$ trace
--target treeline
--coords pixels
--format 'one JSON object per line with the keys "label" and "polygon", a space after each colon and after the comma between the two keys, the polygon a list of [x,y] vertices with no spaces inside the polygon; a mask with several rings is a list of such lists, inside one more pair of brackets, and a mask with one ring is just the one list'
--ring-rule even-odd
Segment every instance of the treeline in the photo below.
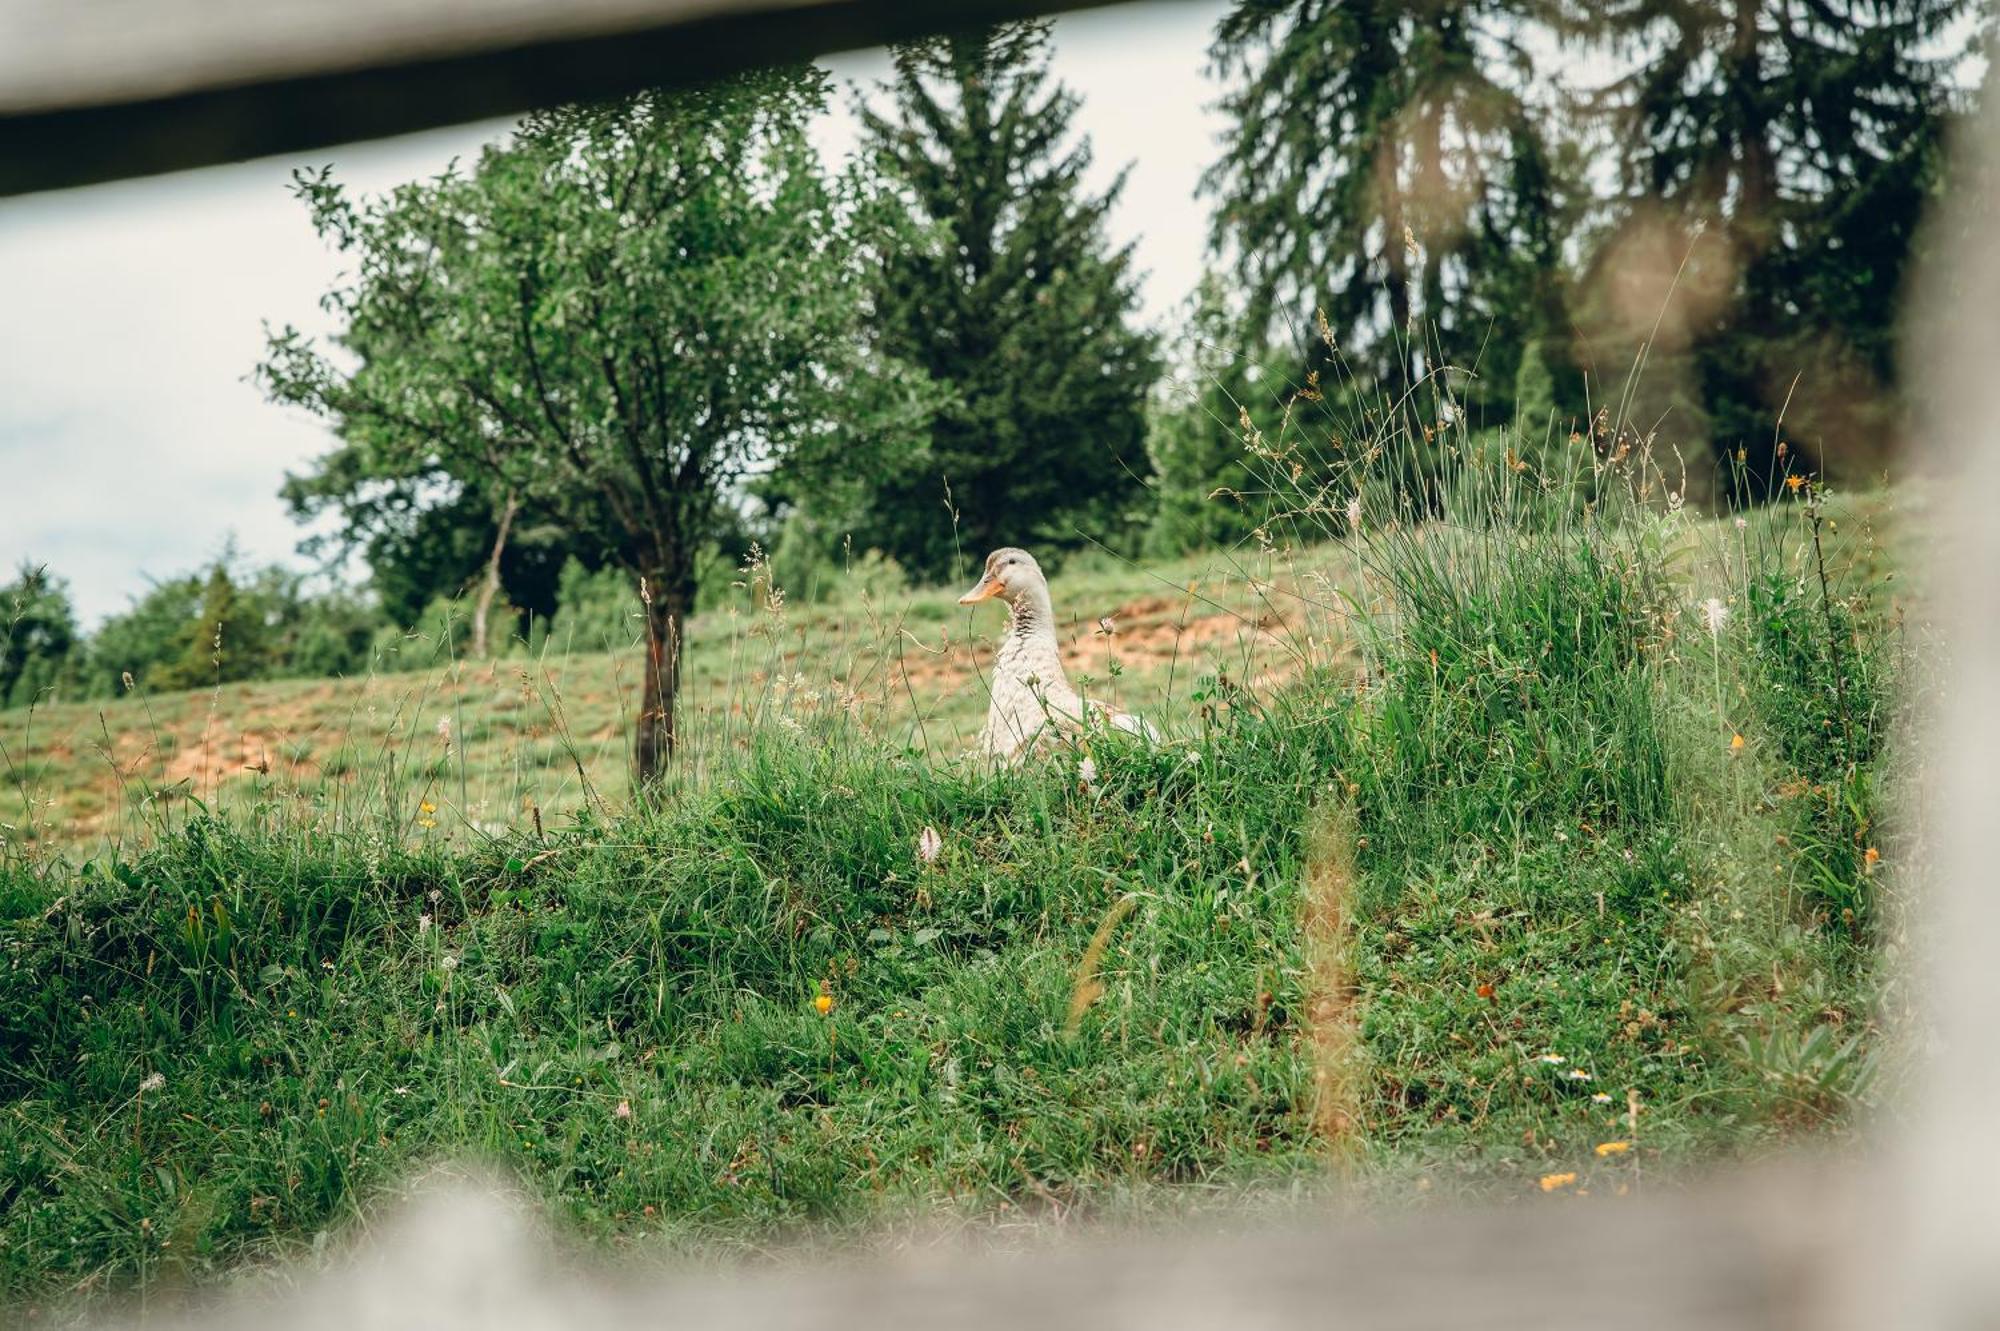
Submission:
{"label": "treeline", "polygon": [[[23,565],[0,588],[0,708],[115,699],[143,691],[168,692],[253,680],[347,677],[428,667],[448,661],[628,649],[641,639],[640,604],[633,588],[613,569],[592,570],[570,556],[532,608],[501,597],[492,608],[496,629],[486,649],[474,651],[472,601],[466,596],[386,597],[375,588],[339,586],[278,566],[250,566],[228,553],[199,571],[159,580],[91,631],[82,628],[65,581],[43,566]],[[704,608],[741,586],[720,547],[704,554],[710,574]],[[867,565],[872,588],[881,592],[903,585],[898,569]]]}
{"label": "treeline", "polygon": [[379,606],[363,592],[337,589],[310,592],[302,575],[274,567],[245,572],[220,559],[205,571],[161,580],[87,635],[80,627],[64,582],[42,567],[24,566],[0,590],[0,706],[114,698],[141,686],[160,692],[248,679],[349,674],[365,669],[383,620]]}
{"label": "treeline", "polygon": [[[1094,192],[1074,95],[1050,79],[1048,24],[1021,23],[899,47],[889,83],[858,99],[863,140],[848,162],[824,163],[809,135],[833,94],[825,72],[806,66],[532,116],[474,160],[376,199],[352,196],[327,169],[299,173],[297,192],[319,234],[353,261],[322,303],[340,322],[330,346],[281,327],[256,374],[270,400],[324,419],[338,444],[283,491],[298,517],[337,520],[315,553],[366,560],[368,597],[294,614],[278,574],[164,585],[95,636],[79,679],[214,680],[211,599],[259,606],[228,670],[310,673],[353,666],[444,598],[463,604],[467,653],[481,655],[590,614],[655,649],[639,721],[642,774],[669,753],[685,619],[754,540],[788,588],[828,587],[859,565],[874,579],[939,581],[998,544],[1171,553],[1244,538],[1264,518],[1266,481],[1247,442],[1289,428],[1329,455],[1403,403],[1445,404],[1462,429],[1516,425],[1530,442],[1671,448],[1693,464],[1723,456],[1753,486],[1781,445],[1798,465],[1873,469],[1898,430],[1895,315],[1986,13],[1966,0],[1685,1],[1439,0],[1423,4],[1242,0],[1220,22],[1209,55],[1231,125],[1202,184],[1211,211],[1211,273],[1172,328],[1142,328],[1133,256],[1105,233],[1124,178]],[[154,602],[174,633],[105,655]]]}
{"label": "treeline", "polygon": [[1994,21],[1990,8],[1963,0],[1677,0],[1431,0],[1424,4],[1245,1],[1220,23],[1210,54],[1233,128],[1204,180],[1218,277],[1198,295],[1179,356],[1191,407],[1156,423],[1153,448],[1164,499],[1193,540],[1239,535],[1254,518],[1194,501],[1198,494],[1259,488],[1239,435],[1275,425],[1306,385],[1335,404],[1315,417],[1347,423],[1426,378],[1475,424],[1516,426],[1530,444],[1579,437],[1604,450],[1651,446],[1688,464],[1694,497],[1726,487],[1753,502],[1789,467],[1874,476],[1896,450],[1902,417],[1896,354],[1898,316],[1926,205],[1943,187],[1945,135],[1964,109]]}

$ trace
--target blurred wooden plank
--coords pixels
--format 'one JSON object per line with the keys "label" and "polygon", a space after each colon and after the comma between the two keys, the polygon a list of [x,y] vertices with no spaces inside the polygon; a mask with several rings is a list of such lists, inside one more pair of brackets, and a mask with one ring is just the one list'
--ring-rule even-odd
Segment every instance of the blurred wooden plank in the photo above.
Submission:
{"label": "blurred wooden plank", "polygon": [[1217,1328],[1478,1328],[1482,1331],[1609,1327],[1624,1331],[1827,1331],[1887,1325],[1876,1302],[1883,1180],[1867,1165],[1788,1165],[1627,1198],[1529,1194],[1500,1209],[1343,1218],[1284,1209],[1259,1223],[1170,1227],[1157,1233],[1073,1233],[1046,1218],[1030,1226],[1026,1252],[980,1253],[937,1235],[906,1234],[900,1253],[838,1252],[721,1272],[667,1274],[629,1247],[614,1268],[556,1242],[539,1225],[532,1203],[481,1178],[434,1174],[352,1250],[303,1282],[295,1271],[261,1294],[239,1290],[150,1325],[208,1331],[284,1326],[290,1331],[386,1326],[499,1331],[597,1325],[874,1331],[937,1327],[1165,1331]]}
{"label": "blurred wooden plank", "polygon": [[616,95],[646,86],[696,81],[761,63],[804,58],[911,37],[937,28],[1103,3],[1099,0],[958,0],[943,6],[918,0],[0,0],[0,196],[317,148],[500,115],[567,100]]}

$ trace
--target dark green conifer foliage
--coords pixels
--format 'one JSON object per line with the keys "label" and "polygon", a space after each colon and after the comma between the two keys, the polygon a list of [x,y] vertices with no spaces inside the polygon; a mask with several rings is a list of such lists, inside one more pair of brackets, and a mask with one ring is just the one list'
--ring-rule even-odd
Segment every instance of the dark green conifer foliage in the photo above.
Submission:
{"label": "dark green conifer foliage", "polygon": [[1964,49],[1967,0],[1833,0],[1800,6],[1785,0],[1687,0],[1665,7],[1652,0],[1556,5],[1571,36],[1613,48],[1633,69],[1585,108],[1602,123],[1618,153],[1619,205],[1628,219],[1658,208],[1686,235],[1703,223],[1707,233],[1688,241],[1697,261],[1726,274],[1725,288],[1704,302],[1692,333],[1697,395],[1705,404],[1718,450],[1749,449],[1752,477],[1771,472],[1779,413],[1792,398],[1783,433],[1799,443],[1846,452],[1891,428],[1897,308],[1921,212],[1940,181],[1943,130],[1958,99],[1952,76]]}
{"label": "dark green conifer foliage", "polygon": [[[1234,123],[1222,156],[1205,175],[1204,190],[1216,200],[1211,244],[1236,267],[1252,321],[1290,339],[1314,358],[1328,358],[1315,318],[1323,310],[1341,363],[1385,391],[1398,392],[1428,364],[1480,365],[1482,384],[1504,406],[1513,380],[1512,354],[1559,316],[1559,242],[1550,223],[1557,186],[1537,121],[1520,94],[1530,64],[1517,22],[1528,5],[1447,0],[1410,4],[1373,0],[1243,0],[1220,22],[1211,52],[1214,70],[1231,85],[1220,103]],[[1482,351],[1503,350],[1505,364],[1481,365]]]}
{"label": "dark green conifer foliage", "polygon": [[1020,544],[1047,550],[1116,536],[1143,496],[1145,396],[1157,373],[1152,340],[1132,323],[1138,297],[1129,249],[1110,246],[1103,223],[1124,182],[1093,196],[1084,184],[1091,148],[1070,134],[1078,100],[1048,78],[1048,24],[1022,23],[920,42],[898,50],[886,109],[863,108],[867,157],[890,190],[883,225],[895,238],[881,246],[873,292],[885,352],[927,372],[951,397],[933,416],[928,453],[864,485],[854,543],[883,548],[916,573],[938,577],[951,569],[959,549],[974,562],[995,545]]}

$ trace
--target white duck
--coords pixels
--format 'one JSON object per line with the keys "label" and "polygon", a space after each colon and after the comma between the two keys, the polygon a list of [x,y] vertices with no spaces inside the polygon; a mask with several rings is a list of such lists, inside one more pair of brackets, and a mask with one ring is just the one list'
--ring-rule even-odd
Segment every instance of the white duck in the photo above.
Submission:
{"label": "white duck", "polygon": [[1034,558],[1024,550],[1008,547],[990,553],[980,581],[958,601],[964,606],[999,597],[1010,606],[1010,621],[993,663],[989,711],[980,739],[981,751],[1007,765],[1019,761],[1046,728],[1078,729],[1088,716],[1121,731],[1157,740],[1157,732],[1142,718],[1117,711],[1101,701],[1083,699],[1070,684],[1062,664],[1048,582]]}

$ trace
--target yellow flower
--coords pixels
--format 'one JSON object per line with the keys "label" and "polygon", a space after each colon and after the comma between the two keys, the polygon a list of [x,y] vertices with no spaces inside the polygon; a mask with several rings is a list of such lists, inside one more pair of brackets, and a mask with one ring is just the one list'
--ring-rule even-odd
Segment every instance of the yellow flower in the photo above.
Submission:
{"label": "yellow flower", "polygon": [[813,999],[813,1005],[818,1014],[825,1015],[830,1013],[835,1003],[830,993],[823,991]]}
{"label": "yellow flower", "polygon": [[1877,848],[1870,846],[1865,849],[1863,856],[1864,871],[1871,872],[1880,860],[1880,854]]}
{"label": "yellow flower", "polygon": [[1539,1186],[1544,1193],[1549,1193],[1564,1188],[1570,1187],[1576,1183],[1578,1176],[1575,1172],[1563,1172],[1544,1175],[1539,1179]]}
{"label": "yellow flower", "polygon": [[1623,1154],[1631,1150],[1632,1142],[1624,1140],[1614,1140],[1598,1143],[1594,1149],[1596,1154],[1600,1157],[1606,1157]]}
{"label": "yellow flower", "polygon": [[436,807],[434,803],[428,800],[420,801],[419,810],[420,813],[426,815],[434,814],[436,811]]}
{"label": "yellow flower", "polygon": [[1796,493],[1805,484],[1805,478],[1800,475],[1794,474],[1786,477],[1785,482],[1788,489]]}
{"label": "yellow flower", "polygon": [[1739,751],[1745,747],[1746,741],[1744,737],[1739,733],[1733,733],[1729,746],[1732,752]]}

